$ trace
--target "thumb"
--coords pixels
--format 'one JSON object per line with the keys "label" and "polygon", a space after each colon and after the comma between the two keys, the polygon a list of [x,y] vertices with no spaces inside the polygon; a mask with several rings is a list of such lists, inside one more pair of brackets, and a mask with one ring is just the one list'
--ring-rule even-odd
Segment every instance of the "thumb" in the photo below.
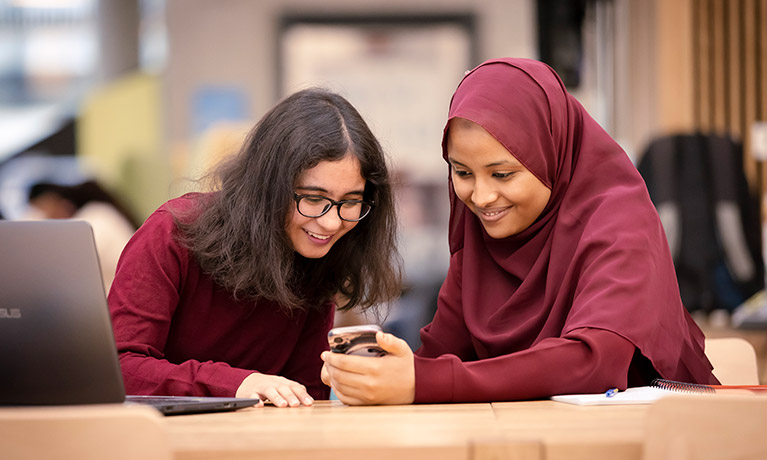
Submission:
{"label": "thumb", "polygon": [[376,338],[378,345],[390,354],[397,356],[404,356],[413,353],[406,341],[394,336],[394,335],[382,332],[376,332]]}

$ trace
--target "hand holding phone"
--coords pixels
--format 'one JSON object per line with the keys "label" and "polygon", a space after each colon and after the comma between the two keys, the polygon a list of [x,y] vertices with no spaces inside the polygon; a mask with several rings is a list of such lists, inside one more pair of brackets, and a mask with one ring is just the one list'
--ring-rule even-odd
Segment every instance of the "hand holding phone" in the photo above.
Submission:
{"label": "hand holding phone", "polygon": [[350,355],[380,357],[388,353],[378,345],[376,338],[376,333],[383,330],[379,326],[375,325],[361,325],[357,326],[340,327],[331,329],[328,334],[328,339],[331,352]]}

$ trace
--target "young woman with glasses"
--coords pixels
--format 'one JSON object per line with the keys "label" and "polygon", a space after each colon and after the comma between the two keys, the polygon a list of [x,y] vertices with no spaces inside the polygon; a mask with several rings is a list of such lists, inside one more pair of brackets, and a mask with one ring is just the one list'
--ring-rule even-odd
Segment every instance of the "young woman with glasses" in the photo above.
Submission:
{"label": "young woman with glasses", "polygon": [[279,103],[256,124],[240,152],[216,169],[209,177],[214,192],[188,194],[166,203],[148,218],[124,250],[108,299],[127,393],[140,394],[258,397],[280,407],[310,405],[314,398],[328,399],[329,389],[320,381],[320,353],[327,348],[327,333],[332,326],[335,309],[365,308],[388,302],[401,293],[400,259],[395,246],[396,223],[390,179],[383,151],[361,116],[343,97],[322,89],[309,89],[295,93]]}

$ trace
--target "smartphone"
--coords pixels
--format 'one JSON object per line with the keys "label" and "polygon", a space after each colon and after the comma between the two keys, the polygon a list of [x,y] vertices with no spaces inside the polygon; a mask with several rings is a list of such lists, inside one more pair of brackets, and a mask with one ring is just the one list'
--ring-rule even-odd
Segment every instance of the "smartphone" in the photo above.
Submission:
{"label": "smartphone", "polygon": [[383,330],[377,325],[361,325],[357,326],[340,327],[331,329],[328,334],[328,339],[331,351],[335,353],[339,353],[351,355],[379,357],[388,354],[378,344],[375,337],[377,332]]}

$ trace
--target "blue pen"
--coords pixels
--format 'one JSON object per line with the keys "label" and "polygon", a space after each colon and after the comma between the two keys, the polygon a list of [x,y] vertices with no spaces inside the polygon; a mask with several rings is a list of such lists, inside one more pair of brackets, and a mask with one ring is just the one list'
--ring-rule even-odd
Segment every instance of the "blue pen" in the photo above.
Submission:
{"label": "blue pen", "polygon": [[612,397],[619,392],[619,389],[617,388],[611,388],[613,389],[609,389],[605,394],[605,396],[609,398]]}

